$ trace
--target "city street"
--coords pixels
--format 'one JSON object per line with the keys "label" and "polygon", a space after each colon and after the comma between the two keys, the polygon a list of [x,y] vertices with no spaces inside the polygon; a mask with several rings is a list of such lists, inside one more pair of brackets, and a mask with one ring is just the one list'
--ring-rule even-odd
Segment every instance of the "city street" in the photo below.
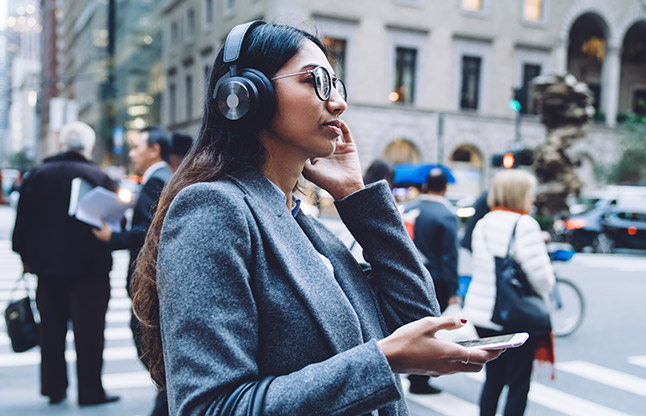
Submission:
{"label": "city street", "polygon": [[[555,265],[559,274],[576,282],[584,292],[586,303],[586,316],[582,327],[571,336],[556,339],[557,377],[551,382],[548,371],[537,371],[530,393],[527,415],[595,415],[614,416],[643,414],[646,404],[646,327],[644,320],[643,296],[646,291],[646,257],[637,255],[604,255],[578,254],[569,262]],[[69,371],[71,383],[66,401],[59,405],[49,406],[46,399],[39,395],[38,368],[39,356],[37,348],[22,354],[12,353],[5,331],[4,321],[0,322],[0,415],[145,415],[149,413],[154,396],[154,389],[144,369],[137,360],[127,323],[129,303],[124,287],[127,262],[127,252],[115,252],[115,265],[111,276],[112,296],[107,319],[105,361],[103,381],[108,392],[121,395],[121,402],[96,407],[80,408],[76,405],[74,355],[70,350]],[[407,396],[412,415],[477,415],[479,390],[484,373],[472,375],[454,375],[433,380],[434,385],[444,390],[442,394],[431,396]],[[0,308],[4,309],[14,282],[20,271],[19,258],[10,249],[10,234],[13,221],[13,210],[3,205],[0,209]],[[338,220],[324,220],[345,241],[350,241],[347,232]],[[69,335],[68,348],[72,345]]]}

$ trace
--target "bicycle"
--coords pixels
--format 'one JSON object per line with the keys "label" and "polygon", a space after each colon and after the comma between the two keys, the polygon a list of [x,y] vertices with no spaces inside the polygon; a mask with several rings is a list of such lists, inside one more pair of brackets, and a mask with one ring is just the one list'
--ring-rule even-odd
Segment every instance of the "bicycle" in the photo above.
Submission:
{"label": "bicycle", "polygon": [[[583,321],[585,314],[585,301],[581,290],[572,280],[556,275],[556,283],[549,297],[549,304],[553,331],[555,336],[561,337],[570,335],[580,327]],[[549,254],[552,261],[569,261],[574,254],[574,250],[563,250],[559,249]]]}

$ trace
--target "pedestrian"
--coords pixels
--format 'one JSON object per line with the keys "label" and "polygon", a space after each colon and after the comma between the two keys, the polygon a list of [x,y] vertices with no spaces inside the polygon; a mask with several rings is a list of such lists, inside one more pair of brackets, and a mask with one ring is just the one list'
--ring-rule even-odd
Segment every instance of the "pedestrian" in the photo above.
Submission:
{"label": "pedestrian", "polygon": [[193,138],[189,135],[176,132],[172,134],[171,144],[171,148],[168,165],[172,172],[176,171],[193,144]]}
{"label": "pedestrian", "polygon": [[[487,202],[491,209],[475,226],[472,239],[473,265],[472,279],[465,300],[463,312],[475,326],[480,337],[496,336],[505,333],[503,328],[491,321],[496,297],[496,277],[494,257],[506,257],[508,250],[525,273],[533,289],[540,295],[546,295],[551,289],[555,281],[554,274],[545,243],[538,223],[528,214],[533,204],[536,180],[529,172],[513,169],[498,172],[493,178],[489,192]],[[534,359],[538,345],[547,343],[551,349],[551,337],[539,338],[533,335],[522,347],[511,349],[497,360],[486,365],[486,378],[480,397],[480,412],[482,416],[495,415],[500,395],[504,385],[509,387],[504,415],[522,415],[525,411]],[[515,229],[514,244],[508,246]]]}
{"label": "pedestrian", "polygon": [[391,164],[381,159],[377,159],[373,161],[366,171],[363,179],[365,184],[367,185],[378,181],[384,179],[388,182],[390,188],[393,189],[394,179],[394,170]]}
{"label": "pedestrian", "polygon": [[[459,318],[431,318],[439,312],[428,272],[419,261],[385,181],[364,188],[355,142],[346,123],[339,118],[347,107],[344,84],[336,77],[320,40],[293,27],[257,21],[234,27],[211,68],[201,131],[195,145],[163,193],[137,265],[133,305],[142,322],[152,378],[167,389],[170,414],[217,414],[230,391],[244,383],[277,376],[266,391],[263,413],[290,415],[379,413],[383,415],[407,414],[397,373],[444,374],[461,371],[476,371],[500,353],[468,349],[433,337],[436,330],[462,327]],[[342,219],[357,238],[373,265],[369,279],[344,244],[318,221],[302,213],[292,193],[301,174],[331,194]],[[249,403],[251,392],[247,390],[238,405],[238,412]]]}
{"label": "pedestrian", "polygon": [[[140,130],[128,155],[135,171],[142,176],[142,187],[135,205],[131,228],[114,233],[105,222],[101,229],[93,229],[94,234],[98,240],[108,243],[112,250],[128,249],[130,253],[130,258],[126,284],[128,295],[132,296],[132,280],[138,254],[144,243],[145,235],[149,227],[157,206],[159,195],[171,176],[171,171],[168,165],[172,147],[171,136],[169,132],[157,126],[150,126]],[[132,314],[130,324],[139,358],[143,357],[140,330],[140,324],[136,316]],[[154,405],[153,415],[158,416],[168,414],[165,394],[159,392]],[[142,362],[148,369],[148,362],[143,358]]]}
{"label": "pedestrian", "polygon": [[26,272],[35,273],[38,278],[36,301],[40,317],[39,340],[41,355],[41,394],[48,397],[51,405],[65,400],[68,382],[65,352],[68,321],[72,320],[77,360],[78,405],[94,405],[117,401],[120,397],[106,394],[101,381],[103,358],[105,317],[110,296],[109,273],[113,264],[110,248],[92,236],[91,226],[68,215],[72,179],[80,177],[93,186],[101,186],[113,191],[117,191],[117,185],[90,160],[95,141],[95,134],[91,127],[81,122],[74,122],[64,126],[60,134],[60,140],[64,147],[64,152],[46,159],[26,177],[21,188],[13,236],[13,250],[20,254]]}
{"label": "pedestrian", "polygon": [[[449,201],[443,196],[446,195],[448,179],[443,169],[436,166],[429,171],[425,183],[422,187],[422,193],[415,202],[405,205],[405,213],[415,212],[413,241],[421,254],[424,264],[429,271],[433,281],[440,311],[444,312],[448,305],[459,305],[461,300],[458,294],[459,280],[457,271],[458,261],[458,247],[457,240],[458,220]],[[412,374],[408,376],[410,383],[410,392],[417,394],[438,394],[441,390],[429,384],[429,376]]]}

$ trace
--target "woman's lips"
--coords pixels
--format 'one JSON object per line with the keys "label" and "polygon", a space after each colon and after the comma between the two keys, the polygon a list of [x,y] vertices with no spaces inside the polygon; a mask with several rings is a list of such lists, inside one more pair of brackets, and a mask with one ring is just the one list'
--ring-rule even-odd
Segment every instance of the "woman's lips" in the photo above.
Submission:
{"label": "woman's lips", "polygon": [[337,120],[334,120],[334,121],[323,123],[323,128],[332,132],[336,135],[334,136],[339,136],[342,134],[341,127],[341,122]]}

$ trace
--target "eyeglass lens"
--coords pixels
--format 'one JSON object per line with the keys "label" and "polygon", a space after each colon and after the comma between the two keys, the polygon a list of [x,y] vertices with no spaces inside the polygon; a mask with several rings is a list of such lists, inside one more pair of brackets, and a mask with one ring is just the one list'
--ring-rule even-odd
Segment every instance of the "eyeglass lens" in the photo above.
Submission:
{"label": "eyeglass lens", "polygon": [[[313,74],[315,82],[315,87],[317,95],[321,100],[325,101],[329,99],[331,91],[331,78],[329,72],[323,67],[317,67],[313,70]],[[334,81],[334,85],[338,92],[345,101],[347,96],[346,93],[345,86],[340,79],[336,78]]]}

